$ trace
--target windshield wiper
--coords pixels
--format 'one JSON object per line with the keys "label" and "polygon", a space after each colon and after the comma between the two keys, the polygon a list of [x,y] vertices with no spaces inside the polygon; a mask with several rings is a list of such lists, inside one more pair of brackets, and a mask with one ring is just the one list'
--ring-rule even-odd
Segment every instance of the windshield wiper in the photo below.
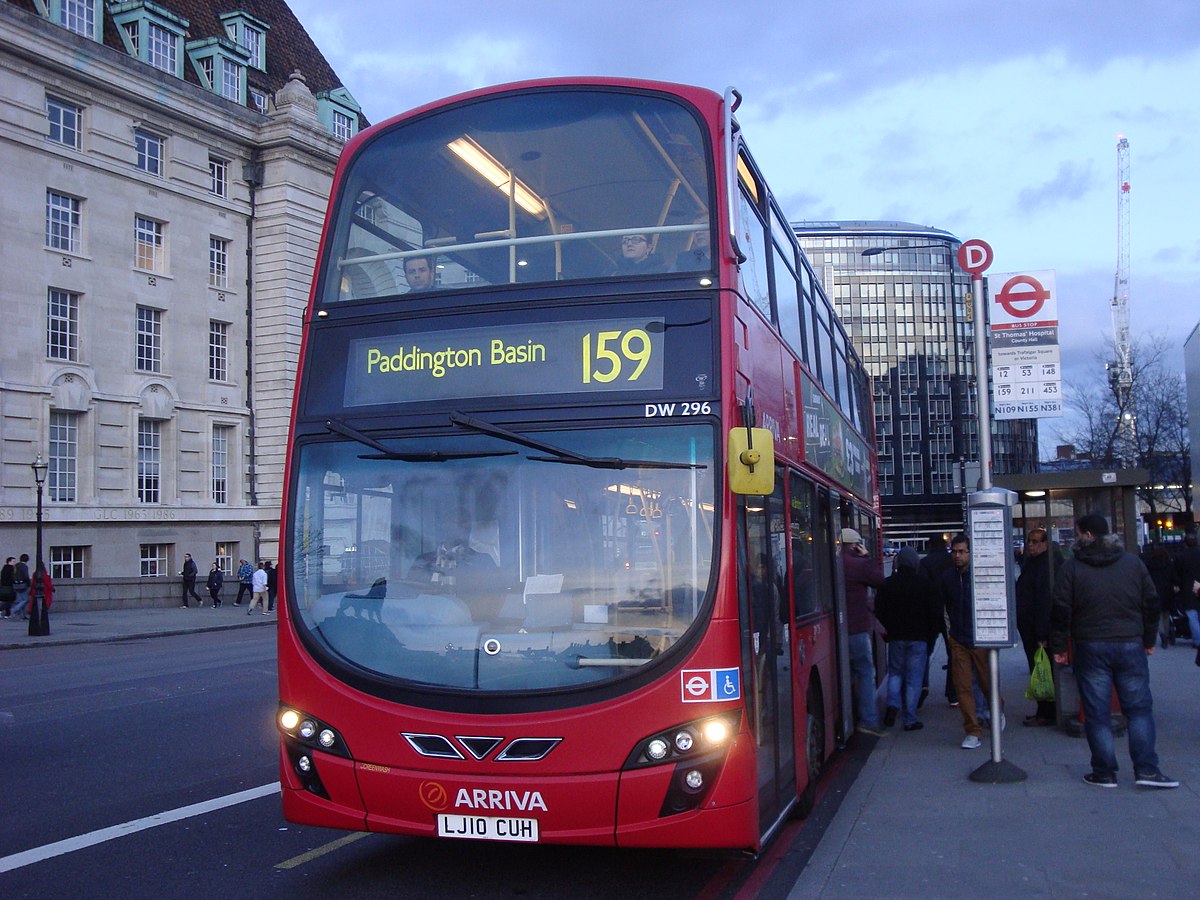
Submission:
{"label": "windshield wiper", "polygon": [[360,454],[358,458],[366,460],[390,460],[410,462],[442,462],[451,460],[516,455],[516,451],[493,450],[489,451],[427,451],[405,452],[394,451],[372,438],[337,420],[328,419],[324,422],[327,430],[338,433],[379,452],[372,454]]}
{"label": "windshield wiper", "polygon": [[452,424],[467,429],[490,435],[532,449],[551,454],[551,456],[529,456],[529,460],[579,465],[602,469],[652,468],[665,469],[702,469],[707,467],[701,464],[661,461],[626,459],[614,457],[593,457],[576,453],[527,436],[518,434],[496,425],[458,412],[451,412],[449,417]]}

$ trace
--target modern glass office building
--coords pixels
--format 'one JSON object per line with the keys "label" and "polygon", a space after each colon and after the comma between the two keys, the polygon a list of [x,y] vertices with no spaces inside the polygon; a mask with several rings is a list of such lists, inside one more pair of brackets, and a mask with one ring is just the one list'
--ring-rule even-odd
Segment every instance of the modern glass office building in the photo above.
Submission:
{"label": "modern glass office building", "polygon": [[[908,223],[883,221],[792,222],[793,227],[871,376],[885,538],[891,544],[921,544],[933,534],[951,535],[962,528],[965,490],[974,490],[979,476],[978,420],[975,391],[975,339],[969,299],[970,277],[955,264],[960,240],[947,231]],[[992,421],[993,474],[1037,471],[1037,420]]]}

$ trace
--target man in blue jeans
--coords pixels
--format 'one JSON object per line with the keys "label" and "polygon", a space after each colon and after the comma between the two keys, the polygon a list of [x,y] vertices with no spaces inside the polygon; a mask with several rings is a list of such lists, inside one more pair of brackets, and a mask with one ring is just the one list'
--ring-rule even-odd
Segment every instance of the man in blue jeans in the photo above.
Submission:
{"label": "man in blue jeans", "polygon": [[1155,748],[1156,737],[1147,659],[1155,650],[1160,603],[1152,580],[1142,560],[1126,552],[1118,536],[1110,534],[1107,521],[1100,515],[1086,515],[1077,520],[1073,557],[1064,563],[1056,580],[1051,620],[1050,649],[1056,662],[1066,665],[1068,637],[1085,720],[1085,732],[1091,752],[1092,771],[1082,779],[1093,786],[1116,788],[1118,766],[1113,747],[1110,699],[1115,684],[1120,707],[1128,722],[1129,749],[1137,786],[1175,789],[1180,783],[1162,774]]}
{"label": "man in blue jeans", "polygon": [[852,528],[843,528],[841,532],[841,553],[846,601],[851,671],[858,731],[877,736],[883,735],[876,697],[877,684],[874,662],[874,618],[869,588],[880,588],[884,582],[881,566],[869,557],[860,534]]}

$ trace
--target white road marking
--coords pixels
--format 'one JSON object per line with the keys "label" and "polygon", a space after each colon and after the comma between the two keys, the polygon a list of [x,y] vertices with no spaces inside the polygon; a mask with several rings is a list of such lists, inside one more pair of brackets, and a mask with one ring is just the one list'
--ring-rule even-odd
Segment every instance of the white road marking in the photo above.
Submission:
{"label": "white road marking", "polygon": [[0,858],[0,873],[9,871],[155,827],[200,815],[280,792],[280,784],[275,782],[222,797],[216,798],[99,830]]}
{"label": "white road marking", "polygon": [[319,847],[286,861],[276,864],[275,869],[291,869],[320,857],[363,838],[370,836],[371,834],[364,832],[350,834]]}

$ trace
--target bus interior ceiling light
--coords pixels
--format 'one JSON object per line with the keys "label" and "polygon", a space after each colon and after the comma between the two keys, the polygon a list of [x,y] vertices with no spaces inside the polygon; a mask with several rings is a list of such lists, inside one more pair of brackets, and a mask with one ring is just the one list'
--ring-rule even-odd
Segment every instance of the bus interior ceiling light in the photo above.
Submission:
{"label": "bus interior ceiling light", "polygon": [[488,152],[471,138],[465,135],[450,142],[447,147],[468,165],[507,196],[512,182],[513,200],[527,212],[540,219],[546,216],[546,207],[544,202]]}

